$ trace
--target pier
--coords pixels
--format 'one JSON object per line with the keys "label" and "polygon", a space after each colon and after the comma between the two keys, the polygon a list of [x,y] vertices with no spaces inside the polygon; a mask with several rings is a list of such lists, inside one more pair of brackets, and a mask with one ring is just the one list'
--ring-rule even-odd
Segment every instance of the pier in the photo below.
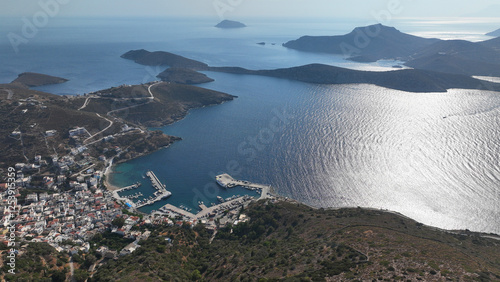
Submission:
{"label": "pier", "polygon": [[167,204],[159,209],[158,211],[162,213],[168,213],[170,212],[174,214],[182,216],[186,218],[191,221],[192,220],[200,220],[209,217],[212,213],[212,215],[216,213],[231,209],[237,208],[245,203],[247,203],[253,199],[251,196],[245,195],[247,196],[242,196],[223,203],[218,204],[207,208],[204,204],[200,204],[200,208],[203,209],[196,214],[195,214],[170,204]]}
{"label": "pier", "polygon": [[158,178],[156,176],[152,171],[147,171],[146,175],[149,177],[152,183],[152,186],[157,190],[166,189],[166,186],[160,182]]}
{"label": "pier", "polygon": [[142,200],[135,203],[135,208],[140,208],[149,205],[151,205],[163,199],[167,198],[173,194],[170,191],[166,190],[166,185],[162,184],[157,177],[152,171],[149,171],[145,174],[148,176],[151,181],[152,185],[152,186],[158,191],[154,192],[154,196],[155,197],[151,196],[148,198]]}
{"label": "pier", "polygon": [[137,183],[136,183],[132,185],[116,190],[117,193],[130,190],[135,189],[136,189],[141,186],[141,183],[139,182]]}
{"label": "pier", "polygon": [[232,188],[236,186],[241,186],[248,189],[252,190],[256,190],[260,192],[261,194],[260,199],[268,198],[268,194],[272,186],[268,185],[260,184],[249,182],[250,181],[237,180],[233,178],[228,174],[222,174],[216,176],[216,180],[219,185],[225,188]]}

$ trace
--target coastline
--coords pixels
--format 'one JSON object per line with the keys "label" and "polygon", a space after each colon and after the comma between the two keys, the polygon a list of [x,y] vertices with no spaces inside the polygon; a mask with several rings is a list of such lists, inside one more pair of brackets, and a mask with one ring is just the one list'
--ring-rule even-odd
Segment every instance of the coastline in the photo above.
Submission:
{"label": "coastline", "polygon": [[[106,188],[106,189],[110,191],[114,191],[118,190],[122,188],[112,184],[110,180],[110,176],[114,171],[114,167],[119,164],[139,158],[156,152],[160,150],[168,148],[171,144],[169,145],[160,147],[155,150],[146,152],[147,153],[142,153],[130,159],[119,160],[119,161],[114,162],[115,157],[111,158],[111,159],[108,163],[103,174],[104,177],[103,184]],[[173,142],[178,141],[182,139],[178,139]]]}

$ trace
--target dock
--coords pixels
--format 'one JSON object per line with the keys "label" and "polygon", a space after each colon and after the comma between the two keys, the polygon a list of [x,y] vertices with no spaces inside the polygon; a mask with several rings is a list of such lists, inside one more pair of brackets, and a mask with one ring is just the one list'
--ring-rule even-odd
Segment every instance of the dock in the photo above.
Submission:
{"label": "dock", "polygon": [[253,199],[251,196],[245,195],[247,196],[242,196],[223,203],[218,204],[207,208],[204,204],[200,204],[200,208],[203,209],[196,214],[195,214],[170,204],[167,204],[160,208],[158,211],[162,213],[168,213],[170,212],[184,217],[191,221],[192,220],[200,220],[208,217],[212,214],[235,208]]}
{"label": "dock", "polygon": [[146,175],[149,177],[152,183],[152,185],[156,190],[165,189],[166,189],[166,186],[160,182],[156,175],[151,171],[147,171]]}
{"label": "dock", "polygon": [[268,185],[260,184],[249,182],[250,181],[237,180],[233,178],[228,174],[221,174],[216,176],[216,182],[221,186],[225,188],[232,188],[236,186],[241,186],[248,189],[252,190],[256,190],[260,192],[261,194],[260,200],[261,199],[266,198],[272,186]]}
{"label": "dock", "polygon": [[166,190],[166,185],[162,184],[153,171],[148,171],[146,174],[149,178],[151,180],[152,186],[158,191],[154,192],[154,196],[155,197],[151,196],[136,203],[135,204],[135,208],[140,208],[149,205],[151,205],[163,199],[165,199],[172,195],[171,191]]}
{"label": "dock", "polygon": [[136,189],[141,186],[141,183],[139,182],[137,183],[136,183],[132,185],[116,190],[117,193],[130,190],[135,189]]}
{"label": "dock", "polygon": [[183,209],[177,207],[170,204],[166,204],[166,205],[160,208],[160,210],[169,211],[186,217],[191,219],[196,218],[196,215]]}

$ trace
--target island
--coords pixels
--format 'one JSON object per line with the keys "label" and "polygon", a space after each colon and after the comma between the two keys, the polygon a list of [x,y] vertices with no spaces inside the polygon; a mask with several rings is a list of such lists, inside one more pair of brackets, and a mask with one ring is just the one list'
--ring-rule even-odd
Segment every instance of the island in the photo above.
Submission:
{"label": "island", "polygon": [[[410,69],[394,70],[382,72],[370,71],[361,71],[321,64],[313,64],[295,67],[271,70],[250,70],[239,67],[211,67],[203,63],[199,62],[177,55],[167,52],[156,51],[152,53],[145,50],[141,50],[142,56],[151,57],[153,53],[159,59],[155,65],[171,63],[162,59],[168,56],[175,64],[179,61],[187,61],[190,65],[194,65],[194,70],[199,70],[237,74],[248,75],[259,75],[301,81],[309,83],[322,84],[355,84],[366,83],[397,90],[412,92],[445,92],[449,89],[456,88],[500,91],[500,84],[481,80],[474,78],[462,73],[450,73],[428,70],[428,66],[421,67],[424,69]],[[176,74],[185,80],[192,76],[194,72],[188,72],[184,71]],[[155,64],[154,61],[148,61],[142,64]]]}
{"label": "island", "polygon": [[215,81],[211,78],[210,78],[204,74],[187,68],[171,67],[160,73],[157,77],[166,82],[170,82],[182,84],[200,84]]}
{"label": "island", "polygon": [[486,34],[487,36],[498,37],[500,36],[500,29],[497,29],[497,30],[490,32]]}
{"label": "island", "polygon": [[30,72],[24,72],[26,73],[19,74],[18,78],[17,78],[11,83],[24,85],[28,87],[36,87],[45,85],[58,84],[63,83],[68,81],[69,80],[63,78],[42,74]]}
{"label": "island", "polygon": [[246,25],[242,23],[237,21],[227,20],[223,20],[214,27],[225,29],[242,28],[246,27]]}
{"label": "island", "polygon": [[393,27],[385,26],[381,24],[377,24],[363,27],[357,27],[349,33],[345,35],[329,36],[304,36],[296,40],[293,40],[283,44],[284,47],[301,51],[312,52],[338,54],[344,55],[347,58],[354,58],[359,57],[358,61],[373,62],[382,59],[406,59],[417,51],[440,40],[423,38],[404,33]]}
{"label": "island", "polygon": [[350,34],[335,36],[304,36],[298,39],[287,42],[283,46],[301,51],[338,54],[344,55],[347,59],[359,62],[372,62],[383,59],[392,59],[406,61],[405,65],[417,69],[472,76],[500,76],[500,40],[496,38],[481,42],[471,42],[464,40],[442,40],[430,38],[424,38],[404,33],[392,27],[377,24],[364,27],[357,27]]}

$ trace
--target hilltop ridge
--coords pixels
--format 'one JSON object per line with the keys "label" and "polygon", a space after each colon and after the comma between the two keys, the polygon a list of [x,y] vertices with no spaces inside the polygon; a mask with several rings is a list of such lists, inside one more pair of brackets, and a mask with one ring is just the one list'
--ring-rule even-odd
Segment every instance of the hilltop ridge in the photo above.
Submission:
{"label": "hilltop ridge", "polygon": [[420,49],[440,40],[423,38],[403,33],[393,27],[389,27],[381,24],[374,25],[354,28],[350,33],[344,35],[326,36],[304,36],[296,40],[293,40],[283,44],[284,47],[301,51],[341,54],[347,58],[356,60],[357,57],[362,57],[365,62],[373,62],[382,59],[399,59],[404,60]]}

